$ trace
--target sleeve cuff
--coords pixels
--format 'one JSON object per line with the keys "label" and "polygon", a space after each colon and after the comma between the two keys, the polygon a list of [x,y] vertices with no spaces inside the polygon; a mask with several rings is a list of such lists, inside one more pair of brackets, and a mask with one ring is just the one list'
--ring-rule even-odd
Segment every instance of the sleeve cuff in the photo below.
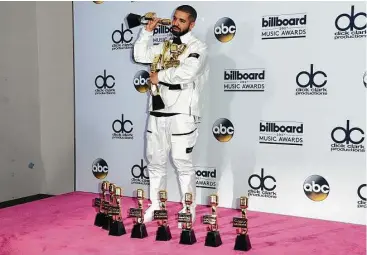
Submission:
{"label": "sleeve cuff", "polygon": [[147,28],[143,27],[141,33],[143,34],[141,35],[148,36],[152,36],[153,35],[153,31],[150,31],[150,32],[145,29]]}

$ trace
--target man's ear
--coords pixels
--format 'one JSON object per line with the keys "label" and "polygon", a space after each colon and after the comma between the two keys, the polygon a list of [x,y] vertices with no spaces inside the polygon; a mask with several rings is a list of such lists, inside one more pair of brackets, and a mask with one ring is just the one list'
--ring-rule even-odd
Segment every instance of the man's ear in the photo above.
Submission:
{"label": "man's ear", "polygon": [[190,29],[191,31],[195,25],[195,22],[191,22],[189,27]]}

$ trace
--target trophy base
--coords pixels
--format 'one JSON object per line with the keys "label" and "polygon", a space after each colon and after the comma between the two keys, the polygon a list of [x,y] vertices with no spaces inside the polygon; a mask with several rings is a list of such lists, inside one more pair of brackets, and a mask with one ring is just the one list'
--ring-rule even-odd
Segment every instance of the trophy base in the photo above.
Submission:
{"label": "trophy base", "polygon": [[160,95],[154,95],[156,96],[152,96],[152,109],[155,110],[160,110],[165,108],[165,105]]}
{"label": "trophy base", "polygon": [[127,233],[126,232],[123,222],[119,221],[112,221],[110,226],[109,235],[114,236],[121,236]]}
{"label": "trophy base", "polygon": [[97,213],[95,218],[94,225],[98,227],[102,227],[104,224],[105,214],[104,214],[100,212],[98,213]]}
{"label": "trophy base", "polygon": [[107,230],[111,229],[110,228],[111,223],[112,221],[112,217],[110,216],[106,216],[105,215],[103,224],[102,229]]}
{"label": "trophy base", "polygon": [[180,238],[180,244],[191,245],[197,242],[196,238],[195,233],[193,229],[185,229],[183,230],[182,230]]}
{"label": "trophy base", "polygon": [[235,250],[248,251],[252,248],[250,240],[248,234],[244,234],[246,235],[237,235],[235,244],[234,249]]}
{"label": "trophy base", "polygon": [[141,223],[139,223],[134,225],[131,233],[131,238],[140,238],[140,239],[144,238],[148,236],[145,224]]}
{"label": "trophy base", "polygon": [[209,233],[208,231],[205,242],[205,246],[216,247],[217,247],[223,244],[222,243],[221,237],[219,231],[210,231]]}
{"label": "trophy base", "polygon": [[167,241],[171,240],[172,237],[169,226],[159,226],[156,234],[156,241]]}

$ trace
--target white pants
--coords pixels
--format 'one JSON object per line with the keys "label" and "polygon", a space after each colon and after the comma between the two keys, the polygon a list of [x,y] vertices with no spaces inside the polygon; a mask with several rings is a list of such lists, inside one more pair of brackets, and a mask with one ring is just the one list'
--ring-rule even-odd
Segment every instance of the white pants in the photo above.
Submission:
{"label": "white pants", "polygon": [[[149,117],[147,131],[147,155],[148,163],[147,168],[149,173],[150,185],[150,197],[152,204],[159,203],[159,197],[158,196],[159,190],[165,190],[167,183],[167,172],[166,165],[168,161],[169,152],[171,152],[174,165],[177,169],[182,197],[181,201],[184,203],[184,194],[188,192],[192,193],[193,201],[193,205],[195,205],[196,189],[196,175],[192,160],[192,152],[198,136],[198,125],[194,116],[182,114],[166,117],[157,117],[150,115]],[[169,191],[166,192],[169,198]]]}

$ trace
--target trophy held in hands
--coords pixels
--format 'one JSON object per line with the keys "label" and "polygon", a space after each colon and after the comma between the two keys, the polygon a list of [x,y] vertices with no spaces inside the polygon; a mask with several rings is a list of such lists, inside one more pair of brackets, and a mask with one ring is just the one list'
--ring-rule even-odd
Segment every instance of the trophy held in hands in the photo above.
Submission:
{"label": "trophy held in hands", "polygon": [[154,220],[158,220],[158,224],[159,226],[156,235],[156,240],[159,241],[168,241],[172,238],[169,226],[167,221],[168,219],[168,212],[166,208],[167,194],[168,193],[164,190],[159,191],[160,206],[160,210],[155,210],[154,213]]}
{"label": "trophy held in hands", "polygon": [[203,220],[204,224],[208,224],[209,225],[207,230],[208,230],[205,242],[205,246],[216,247],[222,245],[222,242],[219,230],[218,229],[218,217],[217,212],[218,200],[218,196],[216,195],[212,195],[210,196],[211,214],[209,215],[204,215]]}
{"label": "trophy held in hands", "polygon": [[240,205],[242,217],[234,217],[233,220],[233,227],[237,227],[237,235],[234,250],[248,251],[252,248],[250,240],[248,233],[248,220],[246,214],[246,210],[248,207],[248,198],[244,196],[240,198]]}

